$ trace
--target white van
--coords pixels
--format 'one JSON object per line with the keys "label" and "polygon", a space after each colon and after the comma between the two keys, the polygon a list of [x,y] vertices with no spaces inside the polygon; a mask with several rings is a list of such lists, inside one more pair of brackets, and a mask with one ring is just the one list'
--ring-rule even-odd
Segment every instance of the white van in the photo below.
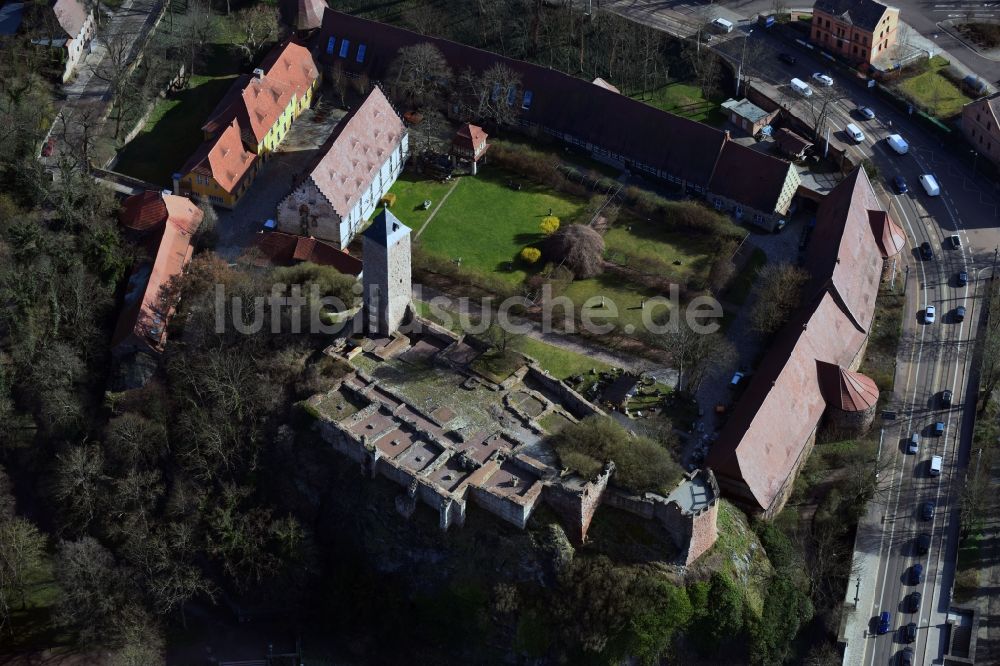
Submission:
{"label": "white van", "polygon": [[923,174],[919,176],[919,181],[928,195],[929,196],[940,196],[940,187],[934,176],[930,174]]}
{"label": "white van", "polygon": [[734,24],[730,21],[723,18],[717,18],[712,21],[712,26],[718,31],[722,33],[730,33],[734,28]]}
{"label": "white van", "polygon": [[936,455],[931,458],[929,470],[929,474],[932,476],[939,476],[941,473],[943,460],[941,456]]}
{"label": "white van", "polygon": [[813,92],[810,86],[798,78],[794,78],[789,82],[793,90],[806,97],[810,97],[813,93]]}
{"label": "white van", "polygon": [[863,133],[857,126],[851,123],[846,126],[846,134],[856,142],[860,143],[864,141],[865,137]]}
{"label": "white van", "polygon": [[893,134],[888,136],[886,140],[889,146],[897,153],[901,155],[908,153],[908,143],[898,134]]}

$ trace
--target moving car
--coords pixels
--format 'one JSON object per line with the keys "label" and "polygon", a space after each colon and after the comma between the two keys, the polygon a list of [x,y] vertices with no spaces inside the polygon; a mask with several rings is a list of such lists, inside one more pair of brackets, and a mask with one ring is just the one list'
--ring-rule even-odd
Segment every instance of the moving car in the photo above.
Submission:
{"label": "moving car", "polygon": [[779,60],[787,64],[792,65],[796,64],[797,59],[794,55],[787,53],[781,53],[777,56]]}
{"label": "moving car", "polygon": [[928,196],[939,196],[941,191],[938,183],[932,174],[921,174],[918,179],[926,192]]}
{"label": "moving car", "polygon": [[[923,582],[923,567],[921,563],[916,563],[911,567],[910,574],[910,578],[911,584],[918,585]],[[920,592],[915,592],[910,596],[911,607],[919,608]]]}
{"label": "moving car", "polygon": [[913,649],[908,647],[899,653],[901,658],[899,660],[900,666],[913,666],[914,660],[914,653]]}
{"label": "moving car", "polygon": [[936,455],[931,458],[929,465],[929,475],[933,477],[941,475],[941,471],[943,460],[941,456]]}
{"label": "moving car", "polygon": [[957,306],[954,312],[954,322],[963,322],[966,314],[966,310],[965,306]]}
{"label": "moving car", "polygon": [[945,426],[942,421],[938,421],[934,423],[933,432],[935,436],[941,436],[944,434]]}
{"label": "moving car", "polygon": [[931,545],[931,535],[927,533],[921,533],[916,540],[916,549],[917,553],[923,555],[928,553]]}
{"label": "moving car", "polygon": [[877,632],[880,635],[886,634],[890,628],[891,615],[889,611],[884,611],[880,614]]}
{"label": "moving car", "polygon": [[957,275],[957,282],[958,286],[962,287],[968,284],[969,279],[967,271],[962,270]]}
{"label": "moving car", "polygon": [[833,85],[834,83],[833,79],[828,75],[817,72],[812,75],[812,78],[821,84],[828,87]]}
{"label": "moving car", "polygon": [[908,443],[907,452],[911,454],[915,454],[918,452],[919,448],[920,437],[918,433],[913,433]]}
{"label": "moving car", "polygon": [[941,397],[941,405],[946,407],[951,406],[953,397],[953,392],[947,389],[942,392]]}
{"label": "moving car", "polygon": [[810,86],[798,78],[794,78],[789,82],[793,90],[806,97],[812,96],[813,92]]}
{"label": "moving car", "polygon": [[713,20],[712,23],[713,28],[722,33],[730,33],[734,28],[734,24],[730,21],[720,17]]}
{"label": "moving car", "polygon": [[924,319],[924,324],[933,324],[936,319],[936,307],[933,305],[928,305],[925,310]]}
{"label": "moving car", "polygon": [[912,643],[916,640],[917,628],[917,624],[914,622],[912,622],[907,624],[904,628],[904,641],[907,643]]}
{"label": "moving car", "polygon": [[953,249],[959,249],[963,246],[959,235],[954,234],[949,237],[949,240]]}
{"label": "moving car", "polygon": [[865,140],[865,136],[863,132],[857,126],[850,122],[845,129],[846,134],[854,141],[857,143],[861,143]]}
{"label": "moving car", "polygon": [[936,506],[933,501],[925,501],[921,506],[921,516],[923,520],[928,521],[933,519]]}
{"label": "moving car", "polygon": [[925,260],[931,260],[933,257],[933,253],[929,242],[926,241],[921,244],[920,249],[921,256]]}
{"label": "moving car", "polygon": [[908,152],[908,143],[898,134],[893,134],[888,136],[886,140],[889,146],[898,154],[902,155]]}
{"label": "moving car", "polygon": [[857,108],[858,114],[866,120],[874,120],[875,116],[874,112],[870,108],[862,106]]}
{"label": "moving car", "polygon": [[908,187],[907,183],[905,179],[902,175],[898,175],[893,178],[893,184],[895,189],[898,194],[906,194],[908,191]]}

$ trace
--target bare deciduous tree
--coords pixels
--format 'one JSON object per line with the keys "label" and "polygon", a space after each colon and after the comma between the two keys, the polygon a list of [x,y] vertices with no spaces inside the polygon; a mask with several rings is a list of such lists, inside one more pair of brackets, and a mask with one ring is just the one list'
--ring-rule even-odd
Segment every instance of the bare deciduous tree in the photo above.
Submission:
{"label": "bare deciduous tree", "polygon": [[394,97],[416,108],[421,108],[426,104],[439,103],[450,87],[453,76],[451,69],[440,50],[431,43],[422,43],[400,48],[390,66],[386,77],[386,81]]}
{"label": "bare deciduous tree", "polygon": [[251,62],[255,59],[264,45],[279,36],[280,30],[278,11],[276,7],[262,4],[257,4],[238,11],[235,18],[236,25],[242,37],[239,47]]}
{"label": "bare deciduous tree", "polygon": [[776,331],[787,322],[791,315],[801,305],[802,291],[810,275],[803,268],[790,264],[769,264],[762,267],[757,274],[753,291],[755,299],[751,312],[752,327],[759,332],[767,334]]}

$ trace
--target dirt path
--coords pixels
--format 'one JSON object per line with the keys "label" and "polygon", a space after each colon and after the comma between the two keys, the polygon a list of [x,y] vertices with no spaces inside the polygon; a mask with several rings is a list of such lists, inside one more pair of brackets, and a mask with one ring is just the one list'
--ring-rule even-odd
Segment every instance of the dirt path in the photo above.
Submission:
{"label": "dirt path", "polygon": [[455,179],[453,184],[443,196],[422,226],[420,228],[414,235],[415,238],[420,236],[433,219],[454,190],[457,186],[461,179],[460,177]]}

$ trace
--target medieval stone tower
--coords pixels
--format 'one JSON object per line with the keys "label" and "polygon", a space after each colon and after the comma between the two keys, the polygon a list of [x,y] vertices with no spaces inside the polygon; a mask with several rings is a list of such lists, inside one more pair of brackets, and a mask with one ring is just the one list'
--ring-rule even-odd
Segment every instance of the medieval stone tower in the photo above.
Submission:
{"label": "medieval stone tower", "polygon": [[410,303],[411,295],[411,258],[410,229],[394,216],[387,208],[383,208],[363,234],[363,296],[365,323],[368,332],[389,335],[395,332],[403,321]]}

